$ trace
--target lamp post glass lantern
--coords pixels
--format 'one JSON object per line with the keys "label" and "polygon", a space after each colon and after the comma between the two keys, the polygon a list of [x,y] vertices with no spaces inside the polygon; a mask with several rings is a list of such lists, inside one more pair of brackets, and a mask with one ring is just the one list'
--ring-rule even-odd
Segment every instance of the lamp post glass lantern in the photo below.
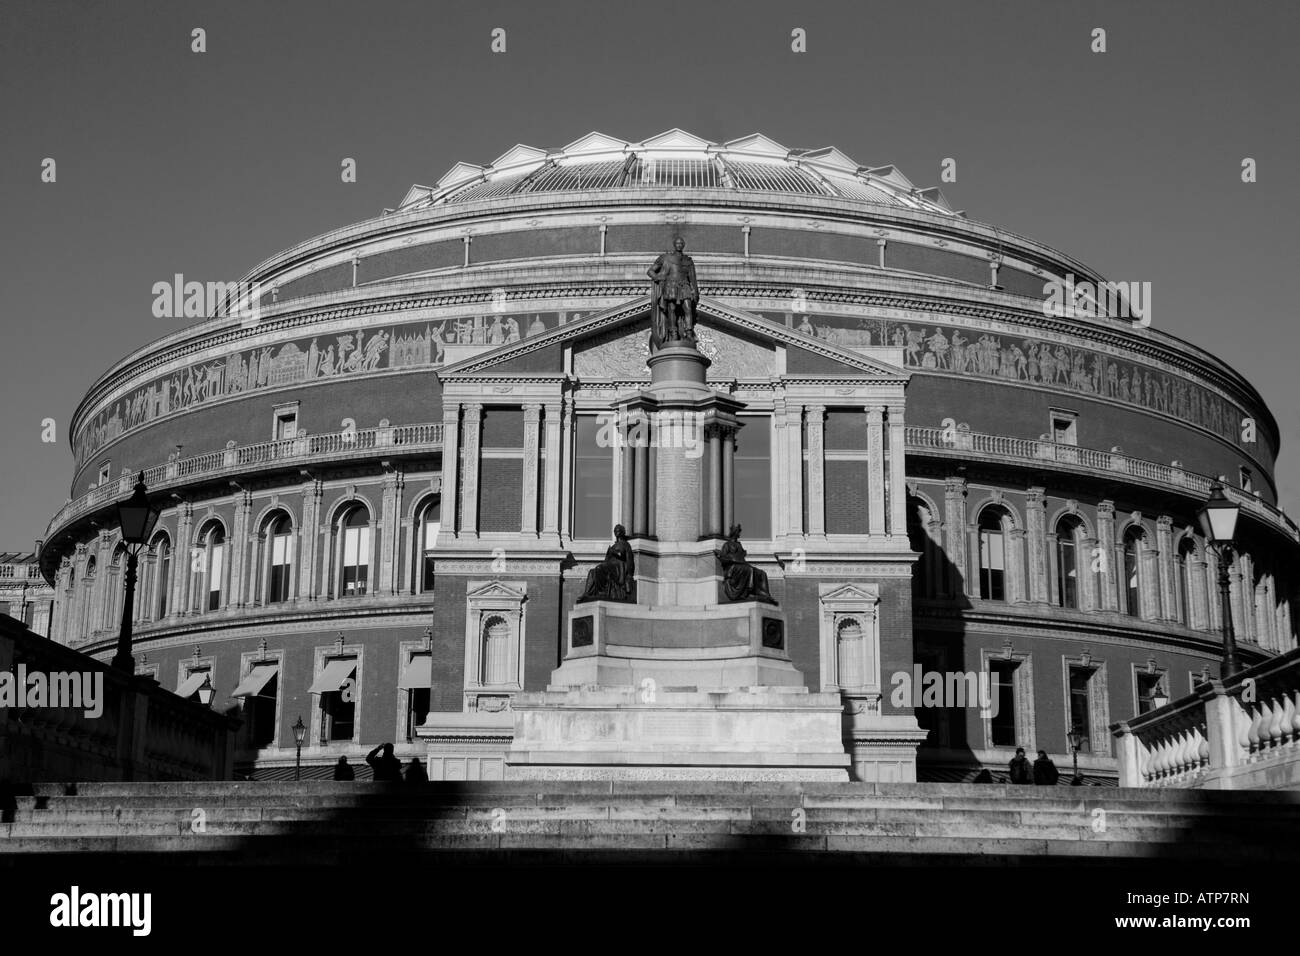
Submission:
{"label": "lamp post glass lantern", "polygon": [[117,650],[112,661],[112,667],[134,675],[134,661],[131,653],[134,595],[137,573],[139,551],[147,542],[160,516],[160,509],[150,503],[143,479],[138,479],[131,498],[117,504],[118,523],[127,554],[125,581],[125,594]]}
{"label": "lamp post glass lantern", "polygon": [[198,687],[197,692],[201,704],[205,706],[210,706],[214,695],[214,689],[209,676],[205,676],[203,684]]}
{"label": "lamp post glass lantern", "polygon": [[307,727],[303,722],[300,714],[292,728],[294,735],[296,747],[295,780],[300,780],[301,762],[301,750],[305,739]]}
{"label": "lamp post glass lantern", "polygon": [[1218,579],[1222,623],[1223,657],[1222,671],[1224,679],[1237,673],[1242,669],[1237,654],[1231,610],[1230,585],[1228,567],[1232,557],[1232,548],[1240,507],[1226,497],[1222,483],[1215,482],[1211,489],[1210,497],[1197,513],[1203,533],[1217,551]]}

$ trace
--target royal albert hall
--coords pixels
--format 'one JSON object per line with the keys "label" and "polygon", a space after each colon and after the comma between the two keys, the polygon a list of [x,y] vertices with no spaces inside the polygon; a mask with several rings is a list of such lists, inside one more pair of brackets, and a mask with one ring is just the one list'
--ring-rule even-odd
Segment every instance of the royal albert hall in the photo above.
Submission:
{"label": "royal albert hall", "polygon": [[[50,636],[107,661],[115,652],[126,564],[114,510],[141,476],[163,514],[139,563],[133,647],[137,670],[187,698],[209,681],[215,709],[240,713],[237,766],[257,780],[293,774],[296,719],[305,721],[304,774],[323,777],[342,754],[358,765],[373,745],[393,740],[399,757],[427,759],[431,779],[501,779],[516,695],[543,690],[565,654],[566,618],[621,522],[634,543],[654,534],[654,518],[631,507],[640,461],[604,428],[614,402],[648,383],[649,266],[681,236],[699,274],[696,334],[711,388],[735,400],[742,427],[725,437],[726,513],[787,619],[789,656],[814,691],[842,693],[847,713],[910,717],[917,732],[874,743],[897,754],[854,769],[879,779],[969,780],[984,766],[1002,775],[1016,748],[1043,749],[1065,770],[1078,734],[1080,769],[1095,783],[1117,776],[1110,727],[1219,674],[1222,642],[1216,555],[1200,533],[1196,514],[1217,478],[1242,508],[1230,570],[1231,615],[1245,666],[1294,647],[1300,537],[1276,503],[1277,423],[1252,385],[1212,354],[1131,318],[1056,315],[1044,305],[1051,282],[1103,282],[1092,269],[1047,245],[971,219],[891,166],[866,168],[835,148],[791,149],[758,134],[718,145],[675,129],[635,144],[593,132],[560,149],[517,145],[486,166],[460,163],[380,216],[312,238],[268,258],[244,277],[258,301],[232,299],[209,318],[134,351],[95,380],[74,413],[72,498],[51,520],[39,553],[42,575],[56,589]],[[996,713],[897,691],[900,680],[934,671],[988,673]]]}

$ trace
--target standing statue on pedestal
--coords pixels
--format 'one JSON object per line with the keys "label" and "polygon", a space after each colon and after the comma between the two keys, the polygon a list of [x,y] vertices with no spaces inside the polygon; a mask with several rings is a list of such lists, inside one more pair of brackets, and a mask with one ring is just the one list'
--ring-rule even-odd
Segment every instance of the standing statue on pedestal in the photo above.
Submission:
{"label": "standing statue on pedestal", "polygon": [[621,524],[614,527],[615,541],[607,550],[604,560],[588,573],[583,593],[578,599],[578,603],[594,600],[605,600],[631,603],[635,602],[634,556],[624,528]]}
{"label": "standing statue on pedestal", "polygon": [[651,349],[656,351],[673,342],[694,345],[695,306],[700,296],[693,259],[683,252],[685,241],[680,237],[675,237],[672,251],[659,256],[647,272],[651,280]]}
{"label": "standing statue on pedestal", "polygon": [[741,525],[731,525],[728,536],[719,553],[723,574],[723,591],[728,601],[756,600],[776,604],[775,599],[770,595],[767,574],[746,561],[747,553],[739,541]]}

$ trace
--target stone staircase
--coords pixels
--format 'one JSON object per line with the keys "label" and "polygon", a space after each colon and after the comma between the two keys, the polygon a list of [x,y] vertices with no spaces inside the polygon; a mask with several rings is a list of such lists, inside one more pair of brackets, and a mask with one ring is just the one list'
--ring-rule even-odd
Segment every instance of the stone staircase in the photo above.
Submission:
{"label": "stone staircase", "polygon": [[921,863],[1010,862],[1218,861],[1235,863],[1300,862],[1300,792],[1242,792],[943,784],[520,781],[428,784],[416,787],[367,783],[81,783],[70,796],[63,785],[37,784],[6,811],[0,827],[0,867],[13,868],[55,855],[220,864],[343,864],[370,859],[421,856],[468,862],[707,862],[748,858],[772,861]]}

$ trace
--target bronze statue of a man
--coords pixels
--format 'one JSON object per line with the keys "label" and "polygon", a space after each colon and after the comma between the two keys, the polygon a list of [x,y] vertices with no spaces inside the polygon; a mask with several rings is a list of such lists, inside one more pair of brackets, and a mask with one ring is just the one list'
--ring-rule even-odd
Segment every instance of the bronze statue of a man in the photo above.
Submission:
{"label": "bronze statue of a man", "polygon": [[673,341],[694,342],[695,305],[700,296],[693,259],[684,253],[685,241],[679,236],[674,239],[673,251],[660,255],[647,272],[651,282],[651,302],[652,318],[651,347],[656,350]]}

